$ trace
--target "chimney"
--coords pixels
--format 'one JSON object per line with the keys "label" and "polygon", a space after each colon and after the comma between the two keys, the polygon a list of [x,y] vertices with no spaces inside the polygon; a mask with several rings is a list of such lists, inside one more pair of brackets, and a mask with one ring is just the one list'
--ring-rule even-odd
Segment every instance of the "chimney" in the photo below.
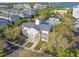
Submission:
{"label": "chimney", "polygon": [[38,19],[36,19],[35,22],[36,25],[39,25],[40,24],[40,20]]}

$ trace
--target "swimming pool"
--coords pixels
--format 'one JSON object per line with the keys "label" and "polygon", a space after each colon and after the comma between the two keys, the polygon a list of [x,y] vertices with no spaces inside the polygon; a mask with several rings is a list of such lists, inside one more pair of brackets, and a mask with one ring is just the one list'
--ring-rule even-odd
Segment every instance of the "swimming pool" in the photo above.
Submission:
{"label": "swimming pool", "polygon": [[44,24],[54,26],[57,24],[61,23],[60,22],[56,22],[51,20],[46,20],[42,22]]}

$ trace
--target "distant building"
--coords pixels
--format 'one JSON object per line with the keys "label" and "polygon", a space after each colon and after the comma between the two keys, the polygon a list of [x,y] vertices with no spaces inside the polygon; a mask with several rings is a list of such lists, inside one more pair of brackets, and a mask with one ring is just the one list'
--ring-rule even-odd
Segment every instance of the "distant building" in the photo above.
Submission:
{"label": "distant building", "polygon": [[77,6],[78,7],[73,7],[73,17],[75,18],[79,18],[79,7]]}
{"label": "distant building", "polygon": [[17,20],[21,18],[20,16],[16,15],[12,15],[8,13],[1,13],[0,16],[0,24],[3,25],[7,25],[13,23],[11,22],[15,22],[15,20]]}
{"label": "distant building", "polygon": [[47,5],[45,4],[35,3],[34,8],[35,9],[40,9],[47,8]]}
{"label": "distant building", "polygon": [[67,14],[68,11],[66,10],[55,10],[52,12],[57,12],[61,14],[62,15]]}
{"label": "distant building", "polygon": [[8,8],[9,7],[7,3],[0,3],[0,8]]}
{"label": "distant building", "polygon": [[25,12],[22,13],[24,17],[30,17],[31,19],[31,17],[36,15],[38,11],[37,9],[35,9]]}
{"label": "distant building", "polygon": [[49,23],[53,24],[51,25],[56,25],[60,23],[61,23],[60,18],[56,16],[51,16],[48,21],[49,21]]}
{"label": "distant building", "polygon": [[20,3],[16,3],[18,4],[14,4],[13,7],[13,8],[18,9],[29,9],[30,10],[31,9],[31,5],[30,4]]}
{"label": "distant building", "polygon": [[72,23],[75,25],[73,25],[75,29],[75,35],[79,35],[79,6],[75,6],[77,7],[73,7],[73,14],[74,20],[73,18],[74,22]]}
{"label": "distant building", "polygon": [[0,18],[0,25],[10,25],[11,23],[9,20],[9,19]]}
{"label": "distant building", "polygon": [[75,35],[79,35],[79,19],[77,19],[77,20],[73,22],[73,25],[75,30],[74,34],[75,32]]}

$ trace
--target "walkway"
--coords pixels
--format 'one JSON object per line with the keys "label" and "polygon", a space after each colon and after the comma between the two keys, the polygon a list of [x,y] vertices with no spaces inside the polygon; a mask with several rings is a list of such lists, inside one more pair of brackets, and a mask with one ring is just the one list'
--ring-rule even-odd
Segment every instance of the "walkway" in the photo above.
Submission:
{"label": "walkway", "polygon": [[20,50],[17,50],[11,54],[5,57],[29,57],[33,56],[33,55],[32,51],[22,49],[18,49]]}

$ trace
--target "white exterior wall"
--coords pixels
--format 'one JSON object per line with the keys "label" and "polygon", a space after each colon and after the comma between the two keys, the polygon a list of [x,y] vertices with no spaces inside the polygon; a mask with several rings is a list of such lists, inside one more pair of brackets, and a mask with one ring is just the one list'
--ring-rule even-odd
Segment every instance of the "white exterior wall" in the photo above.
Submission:
{"label": "white exterior wall", "polygon": [[[41,39],[42,41],[48,42],[48,36],[49,36],[48,33],[49,33],[48,31],[44,31],[43,29],[41,34]],[[44,34],[46,34],[45,36]],[[44,37],[46,37],[44,38]],[[46,38],[46,39],[45,39]]]}
{"label": "white exterior wall", "polygon": [[65,13],[67,13],[67,10],[54,10],[54,12]]}
{"label": "white exterior wall", "polygon": [[27,35],[25,34],[29,32],[27,32],[28,28],[24,27],[22,27],[22,31],[25,36],[29,36]]}
{"label": "white exterior wall", "polygon": [[48,19],[54,22],[59,22],[61,20],[57,18],[50,18]]}
{"label": "white exterior wall", "polygon": [[16,9],[22,8],[21,4],[15,4],[14,3],[13,8],[18,8]]}
{"label": "white exterior wall", "polygon": [[77,8],[78,7],[74,8],[73,9],[73,17],[78,18],[79,18],[79,7]]}
{"label": "white exterior wall", "polygon": [[29,4],[14,4],[13,7],[14,8],[20,9],[21,8],[31,9],[31,5]]}
{"label": "white exterior wall", "polygon": [[60,19],[56,18],[49,18],[49,19],[53,24],[53,25],[61,23]]}
{"label": "white exterior wall", "polygon": [[31,9],[31,5],[29,4],[24,4],[24,7],[27,9]]}
{"label": "white exterior wall", "polygon": [[39,4],[35,4],[34,7],[34,9],[42,9],[48,7],[45,5]]}
{"label": "white exterior wall", "polygon": [[33,42],[35,42],[41,40],[47,42],[48,42],[49,32],[50,31],[46,31],[42,30],[40,34],[40,31],[37,30],[33,28],[29,28],[25,27],[22,26],[22,30],[23,34],[27,37],[28,35],[28,41]]}
{"label": "white exterior wall", "polygon": [[67,10],[54,10],[54,12],[57,12],[61,14],[62,16],[65,12],[67,15]]}
{"label": "white exterior wall", "polygon": [[40,40],[40,32],[33,28],[29,28],[22,26],[22,31],[25,36],[28,37],[28,40],[26,41],[35,42],[37,41]]}
{"label": "white exterior wall", "polygon": [[[36,36],[39,32],[40,31],[35,30],[37,29],[31,28],[29,29],[28,30],[28,39],[32,42],[33,42],[37,41]],[[39,39],[38,38],[38,40],[39,40]]]}

